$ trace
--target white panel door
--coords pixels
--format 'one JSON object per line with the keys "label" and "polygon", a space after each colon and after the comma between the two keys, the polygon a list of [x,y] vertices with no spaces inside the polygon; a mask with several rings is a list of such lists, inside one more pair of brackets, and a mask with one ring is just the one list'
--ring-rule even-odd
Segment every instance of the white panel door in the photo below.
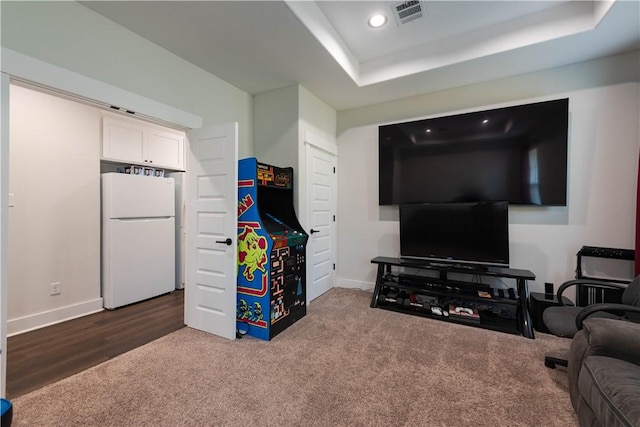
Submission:
{"label": "white panel door", "polygon": [[191,132],[188,137],[189,143],[187,166],[187,216],[185,307],[185,322],[187,326],[230,339],[235,339],[236,324],[235,313],[237,284],[236,280],[237,248],[236,236],[237,232],[237,122],[223,125],[208,127]]}
{"label": "white panel door", "polygon": [[334,265],[335,261],[336,225],[335,219],[336,205],[336,187],[337,183],[335,171],[336,156],[307,143],[306,148],[306,188],[307,224],[310,237],[307,247],[307,289],[308,301],[311,301],[333,287],[335,282],[335,274]]}

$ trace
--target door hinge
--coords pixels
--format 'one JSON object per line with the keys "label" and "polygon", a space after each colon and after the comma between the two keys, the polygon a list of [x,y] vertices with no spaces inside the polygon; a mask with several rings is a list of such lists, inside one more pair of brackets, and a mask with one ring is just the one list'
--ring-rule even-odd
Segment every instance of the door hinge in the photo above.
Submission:
{"label": "door hinge", "polygon": [[333,168],[333,172],[335,175],[336,171],[336,169],[334,166]]}
{"label": "door hinge", "polygon": [[333,263],[333,270],[337,269],[336,268],[335,263]]}
{"label": "door hinge", "polygon": [[336,220],[336,216],[334,214],[333,216],[333,222],[337,221]]}

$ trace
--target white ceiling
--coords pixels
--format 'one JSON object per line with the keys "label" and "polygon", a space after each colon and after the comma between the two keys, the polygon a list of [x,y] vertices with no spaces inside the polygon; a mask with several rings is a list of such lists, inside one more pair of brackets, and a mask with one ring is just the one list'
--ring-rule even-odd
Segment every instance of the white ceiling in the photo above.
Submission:
{"label": "white ceiling", "polygon": [[[338,111],[583,61],[640,48],[640,3],[636,0],[599,1],[556,0],[552,1],[420,1],[426,16],[399,27],[392,14],[392,6],[402,2],[376,1],[94,1],[82,2],[85,6],[252,95],[298,83]],[[380,29],[369,28],[366,21],[373,11],[380,11],[388,15],[388,23]]]}

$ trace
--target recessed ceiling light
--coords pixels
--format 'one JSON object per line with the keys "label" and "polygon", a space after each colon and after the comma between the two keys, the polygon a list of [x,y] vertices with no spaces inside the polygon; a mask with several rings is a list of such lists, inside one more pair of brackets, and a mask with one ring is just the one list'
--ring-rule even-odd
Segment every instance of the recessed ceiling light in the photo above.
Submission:
{"label": "recessed ceiling light", "polygon": [[380,14],[376,14],[376,15],[371,16],[368,21],[368,25],[373,28],[377,28],[381,27],[385,25],[387,21],[387,17],[384,15]]}

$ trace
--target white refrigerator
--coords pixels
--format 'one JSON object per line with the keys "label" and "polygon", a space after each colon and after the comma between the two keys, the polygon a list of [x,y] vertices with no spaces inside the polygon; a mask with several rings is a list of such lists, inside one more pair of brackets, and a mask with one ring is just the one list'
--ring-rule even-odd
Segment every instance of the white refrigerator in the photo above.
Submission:
{"label": "white refrigerator", "polygon": [[106,173],[101,176],[102,196],[102,295],[105,308],[112,309],[170,292],[175,289],[175,187],[173,178],[165,178],[117,173]]}

